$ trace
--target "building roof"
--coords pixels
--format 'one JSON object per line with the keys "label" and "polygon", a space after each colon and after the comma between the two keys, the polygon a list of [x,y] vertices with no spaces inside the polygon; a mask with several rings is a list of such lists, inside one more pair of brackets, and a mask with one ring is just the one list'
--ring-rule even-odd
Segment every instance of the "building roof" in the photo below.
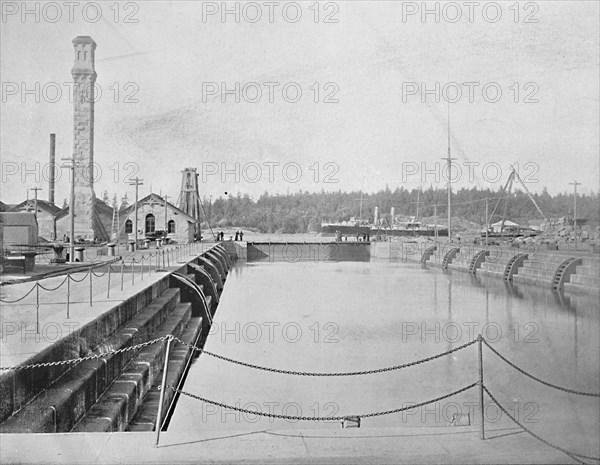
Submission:
{"label": "building roof", "polygon": [[[37,199],[37,209],[45,211],[55,217],[61,210],[61,208],[50,202],[42,199]],[[20,203],[9,208],[8,212],[18,212],[26,210],[34,209],[35,199],[29,199]]]}
{"label": "building roof", "polygon": [[[165,200],[160,196],[154,193],[152,193],[141,199],[138,202],[138,206],[155,203],[156,204],[162,204],[159,206],[164,207]],[[190,222],[196,222],[197,220],[169,202],[167,200],[167,206],[171,209],[177,214],[181,215]],[[121,219],[126,219],[135,209],[135,203],[118,212]]]}
{"label": "building roof", "polygon": [[0,221],[3,225],[14,226],[37,226],[36,219],[34,213],[18,212],[0,212]]}
{"label": "building roof", "polygon": [[[100,199],[96,197],[94,200],[94,209],[104,210],[107,214],[112,215],[113,213],[113,208]],[[59,219],[69,214],[69,207],[61,208],[56,215],[56,218]]]}

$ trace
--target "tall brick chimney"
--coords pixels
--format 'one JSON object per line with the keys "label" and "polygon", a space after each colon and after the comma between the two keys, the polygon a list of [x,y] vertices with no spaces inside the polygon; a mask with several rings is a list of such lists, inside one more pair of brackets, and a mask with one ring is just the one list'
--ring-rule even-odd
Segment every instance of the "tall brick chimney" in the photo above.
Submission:
{"label": "tall brick chimney", "polygon": [[50,137],[49,165],[49,179],[48,200],[51,204],[55,203],[55,152],[55,134],[51,132]]}
{"label": "tall brick chimney", "polygon": [[96,79],[95,64],[95,54],[96,44],[90,36],[78,36],[73,40],[75,59],[71,73],[74,81],[74,122],[73,145],[73,156],[77,165],[75,180],[75,238],[82,237],[87,240],[93,240],[95,236],[93,222],[95,193],[93,187],[94,174],[93,170],[94,154],[94,105],[95,95],[94,88]]}

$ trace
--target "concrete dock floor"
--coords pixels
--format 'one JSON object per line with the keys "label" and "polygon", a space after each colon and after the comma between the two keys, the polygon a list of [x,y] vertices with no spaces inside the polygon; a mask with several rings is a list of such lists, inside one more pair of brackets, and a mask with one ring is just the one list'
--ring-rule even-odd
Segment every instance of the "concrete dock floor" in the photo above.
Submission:
{"label": "concrete dock floor", "polygon": [[489,439],[481,440],[479,429],[474,427],[366,428],[343,429],[333,427],[329,431],[276,430],[220,432],[161,433],[159,447],[155,447],[155,433],[90,433],[11,435],[0,435],[0,462],[5,465],[14,463],[109,464],[143,464],[250,463],[273,464],[430,464],[434,463],[455,464],[547,464],[577,463],[566,455],[542,444],[518,428],[491,428],[486,432]]}

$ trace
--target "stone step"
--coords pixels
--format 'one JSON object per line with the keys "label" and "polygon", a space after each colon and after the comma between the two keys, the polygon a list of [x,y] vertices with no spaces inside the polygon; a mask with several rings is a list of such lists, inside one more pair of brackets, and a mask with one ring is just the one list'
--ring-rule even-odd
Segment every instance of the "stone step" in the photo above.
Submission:
{"label": "stone step", "polygon": [[161,279],[123,301],[93,320],[27,359],[21,365],[40,364],[49,364],[30,370],[13,370],[0,372],[0,388],[2,392],[2,400],[0,404],[0,422],[5,420],[20,410],[36,396],[45,390],[62,375],[74,367],[70,365],[54,365],[53,362],[76,358],[88,354],[90,350],[94,350],[109,337],[136,315],[141,312],[158,296],[162,295],[168,288],[168,279]]}
{"label": "stone step", "polygon": [[591,291],[600,295],[600,288],[592,288],[580,284],[570,283],[564,283],[564,289],[566,292],[589,295]]}
{"label": "stone step", "polygon": [[[109,432],[124,431],[128,424],[135,415],[138,408],[152,385],[161,379],[160,375],[164,361],[166,342],[146,346],[131,362],[124,371],[106,391],[94,406],[90,409],[82,420],[73,428],[72,432]],[[153,339],[171,334],[180,337],[191,317],[191,303],[184,303],[177,306],[157,331],[151,335]],[[137,382],[131,382],[132,378]]]}
{"label": "stone step", "polygon": [[541,276],[529,275],[515,274],[513,277],[513,281],[516,283],[522,283],[546,286],[549,288],[552,282],[552,278],[542,277]]}
{"label": "stone step", "polygon": [[[146,396],[136,415],[127,427],[126,431],[153,431],[156,423],[160,392],[158,388],[162,380],[162,371],[156,381]],[[195,357],[199,355],[190,351],[186,345],[177,344],[174,348],[169,358],[167,377],[166,381],[168,385],[177,385],[181,379],[184,373],[185,367],[190,357]],[[199,326],[202,326],[201,318],[193,318],[181,338],[184,342],[193,343],[198,339]],[[165,394],[163,409],[163,414],[166,415],[166,411],[173,398],[173,391],[169,390]]]}
{"label": "stone step", "polygon": [[469,271],[469,263],[465,263],[461,262],[457,263],[453,261],[452,263],[448,264],[448,269],[452,269],[464,271]]}
{"label": "stone step", "polygon": [[525,260],[522,268],[531,269],[542,270],[554,273],[558,268],[562,262],[558,263],[553,263],[537,261],[537,257],[532,259]]}
{"label": "stone step", "polygon": [[590,276],[595,277],[600,280],[600,268],[594,268],[583,265],[578,265],[576,268],[576,274],[580,276]]}
{"label": "stone step", "polygon": [[526,276],[537,277],[552,280],[555,274],[553,271],[541,269],[531,268],[520,267],[515,275],[516,276]]}
{"label": "stone step", "polygon": [[588,287],[594,289],[600,289],[600,283],[597,277],[589,276],[583,276],[575,274],[570,276],[570,283],[576,284]]}
{"label": "stone step", "polygon": [[484,261],[480,269],[483,271],[488,272],[494,272],[503,274],[506,267],[506,263],[493,263],[485,261]]}
{"label": "stone step", "polygon": [[[48,388],[23,408],[0,425],[0,432],[12,433],[21,432],[68,432],[96,402],[106,389],[137,354],[133,350],[79,363],[65,373]],[[104,340],[94,351],[98,353],[117,350],[145,342],[165,320],[170,312],[179,303],[179,289],[168,289],[162,294],[113,334]],[[24,371],[35,373],[36,369]]]}

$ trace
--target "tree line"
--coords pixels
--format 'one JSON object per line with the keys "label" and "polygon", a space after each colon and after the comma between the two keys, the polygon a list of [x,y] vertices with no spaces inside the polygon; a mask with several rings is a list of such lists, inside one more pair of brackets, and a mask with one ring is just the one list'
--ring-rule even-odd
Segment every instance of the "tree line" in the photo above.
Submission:
{"label": "tree line", "polygon": [[[430,187],[424,190],[387,187],[379,192],[362,194],[358,191],[344,192],[299,192],[292,194],[270,194],[266,192],[254,201],[248,194],[231,195],[211,201],[207,198],[203,199],[204,222],[217,227],[230,227],[251,228],[266,233],[295,233],[318,232],[322,222],[348,221],[351,217],[359,218],[362,202],[362,219],[373,222],[375,206],[379,208],[380,216],[388,214],[394,206],[396,215],[417,216],[422,220],[432,223],[437,205],[437,222],[441,225],[446,224],[447,208],[447,190]],[[506,196],[501,196],[501,190],[481,189],[473,187],[460,189],[452,193],[452,217],[484,225],[486,197],[490,216],[500,198],[495,214],[490,222],[499,221],[506,211],[506,218],[519,223],[543,219],[533,202],[525,192],[517,190],[510,195],[506,204]],[[572,192],[550,195],[545,187],[540,194],[533,194],[533,199],[547,218],[573,217],[574,200]],[[577,219],[587,219],[587,223],[597,227],[600,221],[600,200],[597,193],[577,196]]]}

